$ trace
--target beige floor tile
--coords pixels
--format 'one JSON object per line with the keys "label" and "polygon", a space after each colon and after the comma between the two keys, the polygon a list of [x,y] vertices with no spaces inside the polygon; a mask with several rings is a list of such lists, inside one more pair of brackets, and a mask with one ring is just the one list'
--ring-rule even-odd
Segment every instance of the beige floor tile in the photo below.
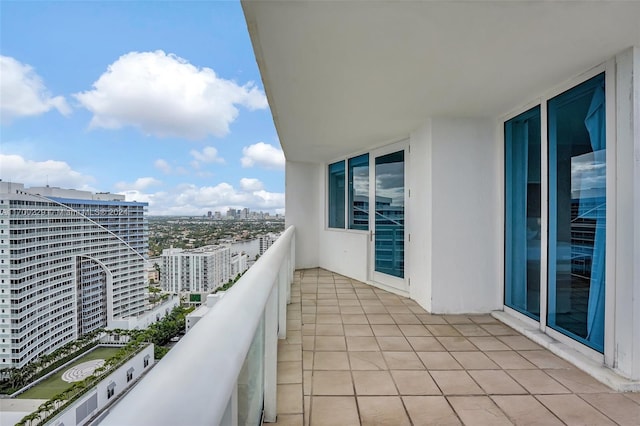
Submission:
{"label": "beige floor tile", "polygon": [[307,336],[302,336],[302,349],[305,351],[310,351],[314,350],[315,346],[315,336],[313,335],[309,335]]}
{"label": "beige floor tile", "polygon": [[370,324],[395,324],[395,322],[392,317],[388,314],[367,314],[367,318]]}
{"label": "beige floor tile", "polygon": [[528,391],[533,394],[559,394],[570,393],[570,391],[543,371],[541,370],[508,370],[509,375]]}
{"label": "beige floor tile", "polygon": [[375,336],[403,336],[401,329],[396,325],[392,325],[376,324],[371,326],[372,330]]}
{"label": "beige floor tile", "polygon": [[640,405],[627,398],[623,394],[617,393],[603,393],[601,394],[584,394],[578,395],[583,399],[614,421],[621,425],[633,425],[637,426],[640,422]]}
{"label": "beige floor tile", "polygon": [[301,320],[287,320],[287,330],[301,330],[302,325]]}
{"label": "beige floor tile", "polygon": [[539,350],[543,348],[524,336],[516,335],[507,335],[505,336],[497,336],[499,340],[500,340],[514,350],[522,351],[523,350]]}
{"label": "beige floor tile", "polygon": [[635,403],[640,404],[640,392],[636,392],[632,393],[625,393],[624,396],[631,400],[637,402]]}
{"label": "beige floor tile", "polygon": [[423,369],[425,368],[423,364],[417,356],[415,352],[399,351],[383,351],[382,353],[389,368],[399,370],[403,369],[416,370]]}
{"label": "beige floor tile", "polygon": [[503,411],[516,425],[539,426],[549,426],[564,425],[561,421],[534,397],[530,395],[499,395],[491,397],[494,401]]}
{"label": "beige floor tile", "polygon": [[316,316],[316,324],[342,324],[342,318],[340,314],[319,314],[319,312]]}
{"label": "beige floor tile", "polygon": [[402,304],[403,305],[385,305],[386,308],[389,313],[394,314],[392,313],[401,314],[409,314],[413,312],[406,305]]}
{"label": "beige floor tile", "polygon": [[400,398],[399,397],[379,396],[365,397],[359,396],[357,397],[360,414],[361,422],[363,426],[373,425],[378,426],[409,426],[410,422]]}
{"label": "beige floor tile", "polygon": [[311,406],[310,425],[315,426],[358,426],[360,423],[355,397],[325,397],[313,396],[311,399]]}
{"label": "beige floor tile", "polygon": [[468,340],[477,347],[480,351],[505,351],[512,349],[506,345],[502,342],[496,338],[491,336],[490,337],[476,336],[469,336]]}
{"label": "beige floor tile", "polygon": [[473,370],[468,372],[473,379],[482,387],[487,394],[497,395],[516,394],[525,394],[528,392],[506,373],[500,370]]}
{"label": "beige floor tile", "polygon": [[422,308],[410,308],[413,312],[423,324],[428,325],[447,325],[447,322],[441,316],[429,314],[425,312]]}
{"label": "beige floor tile", "polygon": [[282,414],[277,416],[277,420],[274,424],[273,422],[272,425],[277,426],[303,426],[304,419],[302,414]]}
{"label": "beige floor tile", "polygon": [[421,325],[420,321],[414,314],[410,313],[406,314],[400,313],[390,313],[391,316],[397,324],[414,325]]}
{"label": "beige floor tile", "polygon": [[341,314],[342,322],[345,324],[369,324],[367,317],[363,314]]}
{"label": "beige floor tile", "polygon": [[[340,295],[338,303],[341,308],[346,307],[359,307],[361,311],[361,305],[359,300],[355,294],[351,295],[352,294],[349,294],[345,295]],[[363,311],[361,312],[353,312],[356,313],[363,313]]]}
{"label": "beige floor tile", "polygon": [[550,369],[545,372],[551,376],[573,392],[576,393],[607,393],[612,392],[612,390],[592,377],[574,367],[567,369]]}
{"label": "beige floor tile", "polygon": [[294,344],[289,344],[282,347],[278,349],[278,361],[302,361],[302,345]]}
{"label": "beige floor tile", "polygon": [[311,351],[303,350],[302,355],[302,360],[303,370],[308,370],[313,369],[313,367],[314,351]]}
{"label": "beige floor tile", "polygon": [[427,370],[460,370],[464,368],[447,352],[417,352],[417,354],[425,366]]}
{"label": "beige floor tile", "polygon": [[424,325],[420,324],[414,325],[416,324],[400,324],[398,326],[406,338],[407,337],[424,337],[431,336],[430,332],[427,329]]}
{"label": "beige floor tile", "polygon": [[302,335],[304,336],[315,335],[315,331],[316,325],[315,323],[305,323],[302,327]]}
{"label": "beige floor tile", "polygon": [[531,363],[524,358],[518,353],[514,351],[499,351],[491,352],[489,351],[484,353],[503,369],[536,369],[536,366]]}
{"label": "beige floor tile", "polygon": [[377,342],[375,337],[371,336],[346,336],[347,346],[348,351],[380,351],[380,348]]}
{"label": "beige floor tile", "polygon": [[573,368],[570,364],[565,361],[557,356],[546,350],[529,350],[525,351],[519,351],[520,355],[521,355],[539,368],[544,369],[564,369]]}
{"label": "beige floor tile", "polygon": [[433,336],[448,336],[446,337],[455,336],[460,336],[460,333],[452,326],[447,324],[445,325],[434,324],[436,325],[428,324],[427,328]]}
{"label": "beige floor tile", "polygon": [[472,395],[484,394],[484,391],[476,384],[466,371],[459,371],[446,370],[442,371],[429,371],[438,386],[445,395]]}
{"label": "beige floor tile", "polygon": [[461,314],[459,315],[442,315],[442,316],[448,323],[453,325],[456,324],[473,324],[472,320],[470,319],[468,315]]}
{"label": "beige floor tile", "polygon": [[455,396],[446,398],[465,425],[485,425],[489,426],[512,425],[512,423],[500,409],[489,397],[483,396]]}
{"label": "beige floor tile", "polygon": [[478,325],[471,323],[473,324],[453,324],[454,328],[463,336],[491,336],[488,332]]}
{"label": "beige floor tile", "polygon": [[364,313],[362,307],[358,306],[352,306],[340,305],[340,313],[344,315],[345,314],[356,314],[363,315]]}
{"label": "beige floor tile", "polygon": [[303,392],[304,396],[306,396],[311,395],[312,385],[312,379],[313,371],[311,370],[304,370],[303,373]]}
{"label": "beige floor tile", "polygon": [[564,422],[568,425],[589,425],[598,426],[612,425],[616,424],[607,418],[586,402],[572,393],[571,395],[537,395],[536,398]]}
{"label": "beige floor tile", "polygon": [[478,349],[465,337],[459,336],[461,337],[437,337],[438,341],[449,351],[477,351]]}
{"label": "beige floor tile", "polygon": [[401,395],[440,395],[441,393],[439,389],[428,372],[424,370],[392,370],[390,372],[398,390]]}
{"label": "beige floor tile", "polygon": [[353,379],[357,395],[397,395],[396,387],[389,372],[387,371],[352,371]]}
{"label": "beige floor tile", "polygon": [[282,384],[277,386],[277,414],[298,414],[303,412],[303,404],[302,397],[303,395],[302,384]]}
{"label": "beige floor tile", "polygon": [[430,337],[409,336],[407,339],[411,345],[414,350],[418,352],[421,351],[445,351],[445,349],[439,342],[435,337]]}
{"label": "beige floor tile", "polygon": [[317,309],[317,314],[339,314],[340,310],[339,306],[335,305],[328,305],[324,306],[318,306]]}
{"label": "beige floor tile", "polygon": [[362,305],[362,307],[363,311],[367,314],[388,314],[388,312],[385,306],[381,305]]}
{"label": "beige floor tile", "polygon": [[316,336],[344,336],[344,330],[342,324],[316,324],[315,332]]}
{"label": "beige floor tile", "polygon": [[316,336],[315,341],[315,351],[342,351],[346,350],[345,337],[341,336]]}
{"label": "beige floor tile", "polygon": [[485,330],[492,335],[497,336],[514,336],[519,334],[515,330],[501,323],[495,324],[482,324],[481,327]]}
{"label": "beige floor tile", "polygon": [[314,356],[313,367],[314,370],[348,370],[350,369],[348,357],[346,352],[328,351],[317,351]]}
{"label": "beige floor tile", "polygon": [[302,342],[302,337],[301,330],[287,330],[285,342],[288,344],[301,344]]}
{"label": "beige floor tile", "polygon": [[302,361],[282,361],[277,363],[277,384],[302,383]]}
{"label": "beige floor tile", "polygon": [[350,371],[324,371],[314,370],[312,377],[312,395],[353,395],[354,391]]}
{"label": "beige floor tile", "polygon": [[478,351],[472,352],[449,352],[465,369],[470,370],[478,370],[499,369],[500,367],[490,359],[483,353]]}
{"label": "beige floor tile", "polygon": [[376,338],[381,350],[386,351],[413,351],[411,346],[405,337],[399,336],[381,336]]}
{"label": "beige floor tile", "polygon": [[461,425],[460,421],[445,398],[441,396],[403,396],[402,399],[409,414],[411,420],[414,426],[429,426],[433,425],[444,426],[452,426]]}
{"label": "beige floor tile", "polygon": [[314,305],[304,305],[301,310],[302,314],[311,314],[315,315],[317,310],[316,306]]}
{"label": "beige floor tile", "polygon": [[345,336],[373,336],[373,332],[371,328],[368,324],[344,324],[344,332]]}
{"label": "beige floor tile", "polygon": [[386,362],[385,362],[381,352],[349,352],[350,365],[352,370],[386,370],[387,368]]}

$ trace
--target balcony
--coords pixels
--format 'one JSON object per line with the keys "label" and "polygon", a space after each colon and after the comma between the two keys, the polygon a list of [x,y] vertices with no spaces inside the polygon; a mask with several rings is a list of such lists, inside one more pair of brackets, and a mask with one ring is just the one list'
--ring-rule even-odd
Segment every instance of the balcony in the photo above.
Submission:
{"label": "balcony", "polygon": [[102,424],[170,425],[177,424],[258,424],[261,416],[277,425],[315,425],[506,424],[635,424],[640,416],[640,393],[617,393],[489,315],[431,315],[415,302],[320,268],[293,271],[294,229],[290,227],[241,280],[214,306],[140,383],[100,419]]}

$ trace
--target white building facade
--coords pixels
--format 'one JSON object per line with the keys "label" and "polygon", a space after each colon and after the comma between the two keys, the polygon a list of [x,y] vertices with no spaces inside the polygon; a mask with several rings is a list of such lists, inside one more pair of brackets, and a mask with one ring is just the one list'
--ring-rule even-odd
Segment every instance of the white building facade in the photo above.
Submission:
{"label": "white building facade", "polygon": [[145,215],[147,204],[123,201],[125,196],[48,187],[26,188],[20,183],[0,182],[0,368],[21,367],[41,355],[49,353],[84,334],[109,325],[115,320],[139,315],[145,311],[147,280],[144,264],[148,249],[148,227]]}
{"label": "white building facade", "polygon": [[308,2],[243,1],[243,9],[280,140],[286,159],[286,224],[296,226],[296,268],[322,267],[413,299],[432,313],[491,313],[618,389],[640,389],[640,31],[640,3],[619,1],[533,2]]}
{"label": "white building facade", "polygon": [[193,292],[208,293],[226,283],[231,278],[231,257],[229,248],[215,245],[211,245],[194,249],[186,250],[178,248],[163,249],[162,258],[161,283],[163,290],[175,293],[189,293]]}

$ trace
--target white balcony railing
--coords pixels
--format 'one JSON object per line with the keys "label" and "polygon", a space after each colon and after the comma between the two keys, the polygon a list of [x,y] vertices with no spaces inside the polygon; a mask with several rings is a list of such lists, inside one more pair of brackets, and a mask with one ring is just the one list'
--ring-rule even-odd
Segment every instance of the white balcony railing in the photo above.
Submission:
{"label": "white balcony railing", "polygon": [[277,339],[286,337],[286,313],[295,262],[295,230],[291,226],[278,239],[224,296],[141,381],[99,420],[100,425],[153,425],[232,425],[259,424],[264,407],[264,421],[273,422],[276,416]]}

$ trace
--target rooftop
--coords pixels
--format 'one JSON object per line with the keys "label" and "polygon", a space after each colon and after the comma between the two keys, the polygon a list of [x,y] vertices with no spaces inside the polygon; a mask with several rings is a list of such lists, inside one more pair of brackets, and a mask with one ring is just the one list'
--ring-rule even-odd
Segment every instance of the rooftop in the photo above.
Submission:
{"label": "rooftop", "polygon": [[498,425],[505,424],[572,424],[625,425],[636,424],[640,416],[640,393],[617,393],[565,361],[488,315],[431,315],[412,300],[395,295],[323,269],[296,270],[287,317],[287,340],[279,340],[277,387],[277,425],[331,425],[386,424],[390,425],[431,424]]}

